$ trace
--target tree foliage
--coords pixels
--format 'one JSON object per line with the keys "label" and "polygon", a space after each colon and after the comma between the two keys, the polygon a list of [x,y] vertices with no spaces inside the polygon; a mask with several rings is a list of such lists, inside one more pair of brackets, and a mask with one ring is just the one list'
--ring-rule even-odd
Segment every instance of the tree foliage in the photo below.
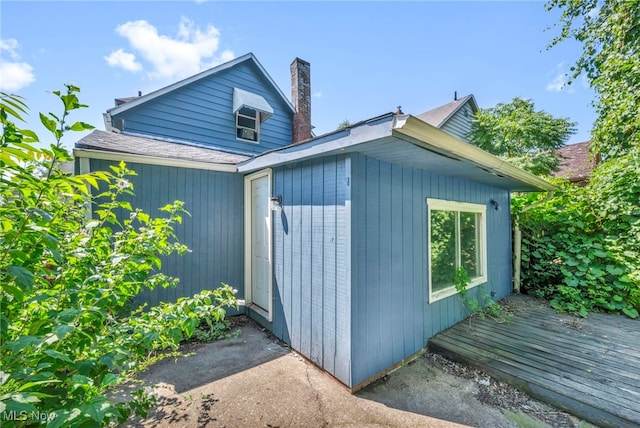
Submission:
{"label": "tree foliage", "polygon": [[558,9],[562,11],[560,22],[560,34],[552,41],[550,48],[567,39],[574,39],[582,43],[583,47],[581,55],[572,69],[573,79],[578,78],[583,72],[596,93],[595,105],[597,116],[592,133],[592,152],[601,154],[607,157],[621,156],[640,144],[640,2],[636,0],[629,1],[615,0],[549,0],[546,6],[549,10]]}
{"label": "tree foliage", "polygon": [[640,148],[636,147],[627,154],[601,165],[595,170],[589,183],[583,188],[564,183],[551,199],[533,209],[522,213],[520,209],[543,197],[539,194],[520,195],[513,199],[512,207],[522,230],[523,287],[527,292],[543,297],[551,298],[551,305],[557,309],[585,317],[589,311],[604,311],[623,314],[636,319],[640,310]]}
{"label": "tree foliage", "polygon": [[[231,288],[227,286],[146,310],[132,307],[133,298],[144,288],[175,286],[178,281],[160,273],[161,256],[184,252],[188,249],[177,241],[173,228],[185,212],[181,201],[161,208],[162,216],[155,218],[123,201],[121,196],[132,194],[131,172],[123,162],[109,171],[67,177],[57,166],[72,159],[59,143],[65,132],[91,129],[83,122],[67,123],[69,113],[84,106],[77,99],[78,88],[67,84],[65,92],[52,92],[62,101],[62,115],[40,113],[41,122],[56,140],[47,148],[37,148],[38,136],[32,131],[19,128],[17,124],[27,112],[27,106],[21,97],[0,94],[0,122],[2,126],[0,151],[0,426],[101,426],[123,421],[132,413],[145,414],[153,402],[140,390],[129,400],[114,402],[109,392],[154,360],[155,351],[169,348],[176,349],[182,339],[190,336],[203,318],[209,323],[222,321],[227,305],[234,306],[236,301]],[[87,207],[95,207],[95,218],[86,218]],[[130,213],[123,221],[115,214],[117,210]]]}
{"label": "tree foliage", "polygon": [[337,130],[342,130],[348,128],[352,125],[350,121],[348,119],[344,119],[343,121],[339,123],[336,129]]}
{"label": "tree foliage", "polygon": [[561,162],[558,151],[575,131],[575,123],[566,118],[555,118],[551,115],[543,111],[536,111],[532,101],[516,97],[509,104],[499,103],[494,108],[480,109],[476,114],[470,136],[472,143],[489,152],[501,157],[518,166],[537,175],[547,175],[557,170]]}

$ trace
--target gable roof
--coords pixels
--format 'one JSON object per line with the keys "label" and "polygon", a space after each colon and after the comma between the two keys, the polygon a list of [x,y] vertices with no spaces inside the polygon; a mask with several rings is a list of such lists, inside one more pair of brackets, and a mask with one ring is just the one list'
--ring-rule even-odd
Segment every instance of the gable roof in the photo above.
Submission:
{"label": "gable roof", "polygon": [[412,115],[397,115],[390,113],[357,124],[346,129],[333,132],[301,144],[292,145],[261,154],[237,165],[239,172],[249,172],[261,169],[324,156],[356,152],[388,162],[426,170],[443,175],[447,175],[513,191],[529,191],[552,190],[556,187],[542,179],[472,145],[462,141]]}
{"label": "gable roof", "polygon": [[449,103],[420,114],[415,117],[437,128],[441,127],[458,111],[468,102],[474,113],[479,109],[473,95],[471,94]]}
{"label": "gable roof", "polygon": [[125,98],[120,99],[129,101],[107,110],[107,114],[114,115],[121,113],[135,107],[187,85],[233,67],[244,62],[252,62],[278,94],[284,103],[289,109],[292,114],[296,112],[291,102],[284,94],[254,55],[253,53],[249,53],[209,69],[170,85],[142,96]]}
{"label": "gable roof", "polygon": [[564,146],[559,149],[559,153],[561,158],[561,162],[559,170],[553,176],[567,178],[574,183],[588,179],[592,171],[599,162],[599,158],[596,154],[593,158],[590,154],[591,141],[583,142]]}

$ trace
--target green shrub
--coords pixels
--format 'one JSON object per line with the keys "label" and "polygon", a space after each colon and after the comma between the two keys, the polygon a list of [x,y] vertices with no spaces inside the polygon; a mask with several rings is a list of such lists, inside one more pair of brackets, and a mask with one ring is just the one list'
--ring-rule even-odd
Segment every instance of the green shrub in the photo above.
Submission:
{"label": "green shrub", "polygon": [[551,199],[519,215],[520,209],[542,196],[520,195],[514,199],[514,210],[522,230],[522,278],[523,288],[526,292],[551,299],[553,308],[586,317],[589,311],[604,311],[612,313],[623,313],[632,318],[636,318],[640,309],[640,149],[636,148],[631,153],[603,163],[595,170],[589,183],[583,188],[564,183]]}
{"label": "green shrub", "polygon": [[[152,308],[132,308],[133,298],[144,288],[175,286],[178,281],[160,273],[161,256],[184,252],[188,249],[176,240],[173,228],[186,212],[179,201],[161,208],[163,217],[154,218],[122,201],[120,195],[132,194],[133,188],[127,178],[134,173],[122,163],[108,171],[67,177],[58,167],[59,163],[72,159],[59,143],[65,132],[88,130],[90,126],[81,122],[66,124],[69,113],[84,106],[78,102],[76,86],[67,85],[65,93],[53,92],[63,102],[63,115],[40,114],[41,122],[56,140],[49,148],[38,148],[38,136],[30,130],[22,130],[16,124],[28,109],[20,97],[0,94],[0,121],[3,133],[0,142],[0,380],[0,426],[100,426],[124,421],[132,413],[145,414],[153,402],[140,390],[129,401],[116,403],[109,399],[111,388],[127,380],[160,356],[156,351],[177,348],[180,341],[191,336],[203,318],[213,324],[224,319],[226,306],[236,306],[234,290],[227,286]],[[128,219],[117,221],[116,210],[130,212]],[[95,218],[88,219],[86,212],[93,203]],[[97,197],[92,197],[87,187],[96,188]]]}

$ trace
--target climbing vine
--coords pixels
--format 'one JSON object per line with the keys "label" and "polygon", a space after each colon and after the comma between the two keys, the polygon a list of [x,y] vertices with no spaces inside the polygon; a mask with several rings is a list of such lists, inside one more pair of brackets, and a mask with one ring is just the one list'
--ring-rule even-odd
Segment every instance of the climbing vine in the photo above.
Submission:
{"label": "climbing vine", "polygon": [[589,311],[602,311],[624,314],[632,318],[638,318],[640,307],[640,148],[636,147],[630,153],[604,163],[595,170],[589,183],[583,187],[559,183],[561,187],[552,198],[533,209],[520,214],[520,207],[530,204],[545,195],[520,195],[514,199],[513,207],[523,232],[523,287],[526,292],[551,299],[551,305],[557,309],[586,317]]}

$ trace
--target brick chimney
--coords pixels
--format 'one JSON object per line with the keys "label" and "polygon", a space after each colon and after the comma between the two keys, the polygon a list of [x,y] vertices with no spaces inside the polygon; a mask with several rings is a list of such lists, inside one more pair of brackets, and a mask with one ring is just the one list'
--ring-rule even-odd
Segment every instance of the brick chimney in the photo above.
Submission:
{"label": "brick chimney", "polygon": [[310,74],[310,64],[299,58],[295,58],[290,67],[291,72],[292,92],[292,98],[296,113],[294,114],[292,128],[292,139],[293,145],[312,138],[311,113],[311,97]]}

